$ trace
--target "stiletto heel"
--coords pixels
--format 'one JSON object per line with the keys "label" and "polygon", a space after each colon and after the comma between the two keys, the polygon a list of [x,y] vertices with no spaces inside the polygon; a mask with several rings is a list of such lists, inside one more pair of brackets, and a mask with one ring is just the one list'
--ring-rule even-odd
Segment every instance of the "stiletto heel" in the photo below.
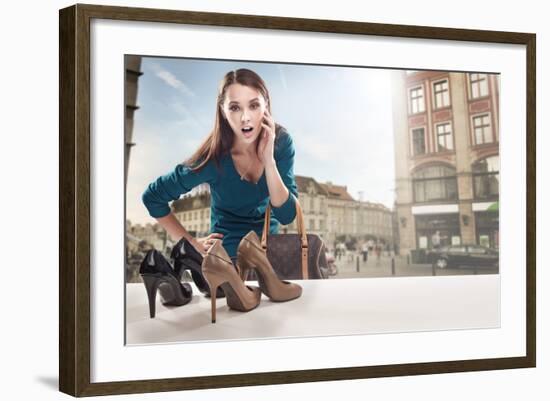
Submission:
{"label": "stiletto heel", "polygon": [[297,284],[280,280],[277,276],[272,266],[267,257],[266,252],[261,246],[258,235],[254,231],[250,231],[241,241],[237,251],[238,260],[237,262],[240,269],[244,271],[254,270],[256,274],[261,291],[273,301],[282,302],[291,300],[300,297],[302,293],[302,288]]}
{"label": "stiletto heel", "polygon": [[[216,297],[211,297],[211,322],[214,323],[216,322]],[[219,287],[212,287],[213,289],[217,289]]]}
{"label": "stiletto heel", "polygon": [[154,276],[150,275],[141,275],[145,285],[148,297],[149,307],[150,313],[150,317],[153,318],[155,317],[156,301],[156,295],[158,288],[158,278]]}
{"label": "stiletto heel", "polygon": [[[249,311],[258,306],[261,296],[261,292],[259,288],[250,286],[245,286],[225,250],[222,245],[220,240],[216,240],[207,253],[203,260],[202,267],[202,273],[210,288],[215,289],[222,287],[226,297],[228,307],[243,312]],[[211,317],[212,323],[216,323],[216,298],[211,296]]]}
{"label": "stiletto heel", "polygon": [[[210,288],[203,276],[201,267],[203,259],[203,257],[184,237],[173,247],[171,254],[171,258],[174,264],[174,270],[179,280],[181,281],[184,271],[189,271],[197,289],[207,297],[211,296]],[[225,296],[221,287],[216,290],[216,297],[219,298]]]}
{"label": "stiletto heel", "polygon": [[154,319],[156,312],[156,296],[159,291],[163,305],[178,306],[187,304],[192,299],[192,290],[190,285],[186,283],[182,284],[176,276],[172,268],[163,256],[157,250],[149,250],[140,266],[140,274],[144,283],[148,297],[150,317]]}
{"label": "stiletto heel", "polygon": [[237,262],[238,271],[239,269],[241,280],[244,281],[242,282],[247,281],[250,269],[238,263]]}

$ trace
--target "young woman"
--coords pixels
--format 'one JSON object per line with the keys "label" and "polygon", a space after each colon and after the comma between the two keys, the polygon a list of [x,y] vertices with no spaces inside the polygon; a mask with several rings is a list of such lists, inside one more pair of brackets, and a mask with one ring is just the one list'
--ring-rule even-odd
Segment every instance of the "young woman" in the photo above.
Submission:
{"label": "young woman", "polygon": [[[262,292],[276,302],[288,301],[301,296],[302,288],[294,283],[279,280],[261,246],[258,235],[263,230],[266,208],[271,202],[270,233],[277,233],[280,224],[289,224],[295,219],[297,190],[293,169],[295,151],[291,137],[284,128],[275,123],[271,115],[269,93],[263,80],[254,72],[246,69],[239,69],[226,74],[219,87],[214,128],[194,154],[170,173],[160,177],[148,186],[141,199],[150,213],[177,243],[173,250],[174,270],[158,267],[160,258],[153,250],[140,269],[149,298],[150,315],[154,318],[156,289],[165,290],[164,304],[182,305],[190,301],[191,291],[180,282],[182,271],[189,270],[198,289],[211,298],[212,322],[216,322],[216,298],[225,296],[229,308],[245,312],[254,309],[260,302]],[[211,234],[203,238],[193,238],[171,212],[168,204],[201,183],[210,184],[211,202]],[[250,269],[258,274],[259,287],[247,286],[243,283]],[[173,291],[167,291],[162,283],[171,285]],[[233,268],[239,266],[241,275]]]}
{"label": "young woman", "polygon": [[[238,245],[243,237],[252,230],[261,235],[266,207],[270,201],[272,211],[270,233],[278,232],[279,224],[290,224],[296,216],[295,206],[297,191],[293,170],[295,152],[292,139],[287,131],[272,119],[269,92],[263,80],[253,71],[245,69],[227,72],[220,84],[217,98],[214,128],[191,157],[168,174],[160,177],[148,186],[141,199],[149,212],[175,241],[187,241],[203,257],[217,239],[221,239],[228,256],[235,262]],[[180,223],[171,211],[168,203],[202,183],[210,184],[211,202],[211,234],[202,238],[194,238]]]}

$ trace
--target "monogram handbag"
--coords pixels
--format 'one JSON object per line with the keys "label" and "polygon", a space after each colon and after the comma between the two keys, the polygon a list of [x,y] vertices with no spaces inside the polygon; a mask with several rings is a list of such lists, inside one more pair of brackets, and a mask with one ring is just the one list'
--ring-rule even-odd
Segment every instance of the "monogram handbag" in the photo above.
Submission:
{"label": "monogram handbag", "polygon": [[266,209],[265,220],[261,241],[262,247],[267,250],[267,256],[274,270],[280,279],[294,280],[309,279],[320,279],[327,278],[328,265],[326,261],[325,250],[325,246],[321,238],[315,234],[307,234],[305,229],[303,212],[297,198],[296,201],[296,218],[298,229],[298,234],[269,234],[271,208],[269,202]]}

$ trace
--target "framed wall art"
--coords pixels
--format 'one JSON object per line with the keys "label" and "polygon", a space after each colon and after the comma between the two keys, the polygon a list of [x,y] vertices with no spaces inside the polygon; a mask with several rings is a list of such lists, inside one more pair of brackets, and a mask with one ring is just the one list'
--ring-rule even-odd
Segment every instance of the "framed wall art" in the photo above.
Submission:
{"label": "framed wall art", "polygon": [[60,10],[60,391],[75,396],[87,396],[534,367],[536,358],[535,317],[535,34],[167,10],[77,5]]}

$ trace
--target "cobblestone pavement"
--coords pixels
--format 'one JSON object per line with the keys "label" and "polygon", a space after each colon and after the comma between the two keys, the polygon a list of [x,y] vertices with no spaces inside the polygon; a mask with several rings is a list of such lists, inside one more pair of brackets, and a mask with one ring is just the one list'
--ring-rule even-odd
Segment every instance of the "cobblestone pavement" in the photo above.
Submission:
{"label": "cobblestone pavement", "polygon": [[[499,267],[487,267],[463,266],[456,268],[434,269],[431,264],[407,264],[407,258],[403,256],[389,256],[385,251],[378,261],[375,256],[369,255],[367,262],[363,262],[362,256],[356,253],[343,256],[335,261],[338,268],[338,274],[329,278],[350,278],[373,277],[412,276],[438,276],[459,275],[482,274],[499,274]],[[392,257],[394,260],[394,268],[392,272]]]}

